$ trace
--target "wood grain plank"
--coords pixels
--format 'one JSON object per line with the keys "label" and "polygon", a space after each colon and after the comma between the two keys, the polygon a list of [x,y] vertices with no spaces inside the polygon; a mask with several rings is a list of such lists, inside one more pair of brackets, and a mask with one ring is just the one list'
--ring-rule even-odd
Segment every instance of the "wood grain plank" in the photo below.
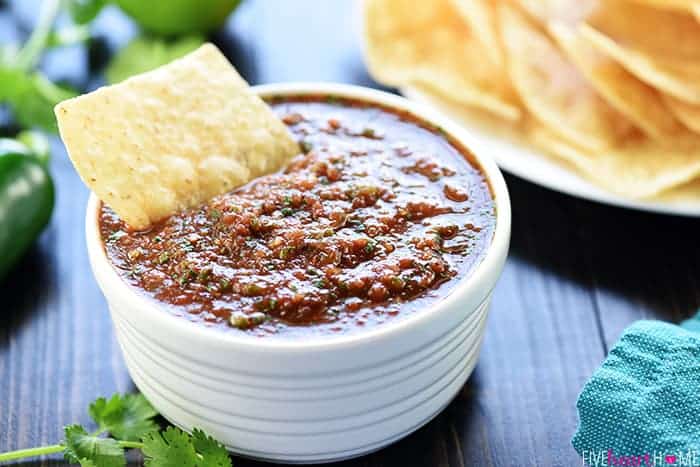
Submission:
{"label": "wood grain plank", "polygon": [[[700,265],[700,220],[604,208],[607,222],[591,225],[585,240],[591,267],[595,272],[595,297],[599,305],[602,325],[606,346],[612,346],[626,326],[639,319],[658,319],[676,323],[695,313],[700,307],[700,285],[698,280]],[[593,207],[587,204],[585,216],[589,216]]]}

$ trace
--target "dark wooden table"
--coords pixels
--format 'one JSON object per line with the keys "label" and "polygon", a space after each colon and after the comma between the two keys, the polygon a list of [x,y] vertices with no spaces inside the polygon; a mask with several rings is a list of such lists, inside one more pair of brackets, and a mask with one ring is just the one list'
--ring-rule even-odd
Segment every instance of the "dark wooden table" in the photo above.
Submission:
{"label": "dark wooden table", "polygon": [[[512,250],[494,295],[487,332],[477,368],[455,401],[435,420],[411,436],[375,454],[340,464],[348,466],[570,466],[582,464],[569,442],[577,422],[575,403],[577,394],[625,326],[638,319],[652,318],[678,322],[700,306],[700,220],[648,214],[599,205],[569,197],[508,176],[513,212]],[[103,298],[90,272],[84,241],[83,224],[87,192],[74,171],[60,143],[56,142],[52,167],[57,186],[57,203],[52,223],[9,280],[0,285],[0,451],[53,443],[62,437],[61,427],[71,422],[90,423],[85,407],[96,397],[135,389],[122,360]],[[376,87],[364,68],[359,44],[358,7],[354,1],[247,1],[214,39],[250,83],[285,81],[337,81]],[[101,17],[95,29],[100,38],[89,49],[77,47],[50,54],[43,65],[53,79],[66,79],[81,89],[98,86],[106,54],[129,39],[136,29],[118,13],[110,10]],[[0,10],[0,42],[24,37],[35,15],[36,6],[24,0]],[[57,457],[21,465],[62,464]],[[263,464],[236,458],[237,467]]]}

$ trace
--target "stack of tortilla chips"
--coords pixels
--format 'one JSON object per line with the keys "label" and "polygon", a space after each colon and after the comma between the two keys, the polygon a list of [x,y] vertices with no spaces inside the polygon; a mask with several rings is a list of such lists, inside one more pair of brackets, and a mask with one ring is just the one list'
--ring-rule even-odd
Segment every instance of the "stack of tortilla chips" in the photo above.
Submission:
{"label": "stack of tortilla chips", "polygon": [[630,198],[660,198],[672,191],[700,199],[700,0],[432,0],[424,3],[407,0],[366,0],[364,13],[365,51],[370,71],[379,82],[405,89],[416,89],[453,116],[472,122],[475,114],[493,126],[512,130],[513,137],[532,145],[564,162],[599,186]]}

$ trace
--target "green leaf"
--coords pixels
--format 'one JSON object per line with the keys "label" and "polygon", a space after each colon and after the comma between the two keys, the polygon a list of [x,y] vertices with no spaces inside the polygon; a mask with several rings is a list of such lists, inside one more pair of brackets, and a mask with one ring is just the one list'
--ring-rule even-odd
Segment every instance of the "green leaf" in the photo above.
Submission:
{"label": "green leaf", "polygon": [[199,459],[191,438],[188,434],[177,428],[170,426],[163,432],[152,432],[148,434],[142,439],[144,446],[142,449],[145,459],[145,466],[150,467],[197,467]]}
{"label": "green leaf", "polygon": [[54,114],[53,108],[58,102],[76,95],[74,91],[64,88],[53,83],[38,73],[27,73],[15,68],[0,66],[0,104],[10,104],[15,120],[23,127],[37,127],[50,132],[57,132],[57,126]]}
{"label": "green leaf", "polygon": [[98,425],[102,431],[107,431],[119,440],[130,441],[137,441],[150,432],[158,428],[153,418],[158,415],[156,411],[142,394],[115,394],[108,400],[104,398],[98,398],[89,407],[89,414]]}
{"label": "green leaf", "polygon": [[0,102],[5,102],[17,95],[24,89],[27,87],[28,76],[22,71],[11,66],[0,64]]}
{"label": "green leaf", "polygon": [[50,132],[57,132],[57,125],[53,109],[57,103],[76,95],[75,91],[54,84],[38,72],[25,78],[25,84],[15,95],[8,98],[13,110],[14,117],[23,127],[38,127]]}
{"label": "green leaf", "polygon": [[78,425],[69,425],[64,428],[65,437],[64,441],[65,445],[65,457],[67,461],[74,463],[79,463],[84,467],[122,467],[126,465],[123,448],[119,446],[116,440],[108,438],[102,438],[88,434],[82,426]]}
{"label": "green leaf", "polygon": [[73,21],[82,25],[90,22],[95,18],[106,4],[106,0],[67,0],[67,7]]}
{"label": "green leaf", "polygon": [[201,462],[198,465],[202,467],[231,467],[232,465],[231,460],[226,449],[222,444],[212,437],[207,435],[202,431],[195,428],[192,434],[193,442],[196,452],[202,456]]}
{"label": "green leaf", "polygon": [[143,36],[135,39],[117,53],[108,64],[106,71],[106,79],[111,84],[119,82],[131,76],[154,69],[186,54],[194,50],[204,43],[204,39],[199,36],[186,36],[173,41],[167,41]]}
{"label": "green leaf", "polygon": [[151,432],[143,438],[144,446],[142,450],[145,457],[145,466],[150,467],[231,467],[231,461],[224,446],[212,437],[208,436],[201,430],[194,429],[192,436],[175,427],[170,427],[164,432]]}

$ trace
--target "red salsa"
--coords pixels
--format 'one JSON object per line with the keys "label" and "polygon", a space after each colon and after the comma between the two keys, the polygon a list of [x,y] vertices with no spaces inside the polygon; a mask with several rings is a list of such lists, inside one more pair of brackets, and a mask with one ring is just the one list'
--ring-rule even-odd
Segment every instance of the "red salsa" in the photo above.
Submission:
{"label": "red salsa", "polygon": [[131,231],[107,205],[101,206],[100,229],[108,257],[123,279],[141,292],[166,305],[175,314],[205,325],[261,336],[350,333],[424,310],[445,296],[480,263],[490,245],[495,227],[495,203],[487,181],[467,150],[434,127],[409,114],[359,101],[317,96],[270,99],[270,104],[299,142],[300,152],[283,171],[256,179],[245,186],[215,198],[202,206],[176,214],[144,231]]}

